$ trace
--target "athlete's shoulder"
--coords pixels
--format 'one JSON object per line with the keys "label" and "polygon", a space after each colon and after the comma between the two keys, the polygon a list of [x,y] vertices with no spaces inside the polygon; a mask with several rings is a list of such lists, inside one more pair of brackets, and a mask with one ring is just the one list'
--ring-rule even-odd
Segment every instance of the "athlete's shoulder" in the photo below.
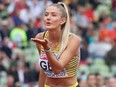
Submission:
{"label": "athlete's shoulder", "polygon": [[73,33],[70,33],[70,37],[71,35],[70,39],[80,42],[81,42],[81,37],[80,36]]}

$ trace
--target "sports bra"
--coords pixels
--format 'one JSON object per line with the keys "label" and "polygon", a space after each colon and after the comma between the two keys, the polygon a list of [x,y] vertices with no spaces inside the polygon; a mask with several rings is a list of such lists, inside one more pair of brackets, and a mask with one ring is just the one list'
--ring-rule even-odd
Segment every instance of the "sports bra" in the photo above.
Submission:
{"label": "sports bra", "polygon": [[[75,75],[76,75],[78,66],[80,60],[80,56],[74,56],[62,71],[58,74],[54,74],[54,73],[51,67],[50,66],[50,65],[45,52],[44,51],[43,47],[41,47],[40,53],[39,64],[42,69],[46,75],[47,77],[56,78],[62,78],[71,77]],[[52,52],[56,59],[59,60],[60,58],[58,52],[60,47],[60,43],[56,48],[52,50]],[[48,33],[46,32],[45,31],[44,36],[43,38],[47,38],[48,37]]]}

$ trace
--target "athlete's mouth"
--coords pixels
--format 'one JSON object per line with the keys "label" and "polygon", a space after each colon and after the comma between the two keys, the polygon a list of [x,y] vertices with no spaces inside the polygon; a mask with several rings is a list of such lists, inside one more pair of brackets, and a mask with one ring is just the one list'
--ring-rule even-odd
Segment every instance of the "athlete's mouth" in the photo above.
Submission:
{"label": "athlete's mouth", "polygon": [[51,25],[51,22],[46,22],[46,25]]}

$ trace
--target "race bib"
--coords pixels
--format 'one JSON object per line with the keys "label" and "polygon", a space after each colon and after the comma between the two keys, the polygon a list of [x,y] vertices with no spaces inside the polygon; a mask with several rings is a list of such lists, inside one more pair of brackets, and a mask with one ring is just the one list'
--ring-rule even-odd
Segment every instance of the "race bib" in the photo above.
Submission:
{"label": "race bib", "polygon": [[[48,77],[56,78],[60,78],[68,76],[68,74],[67,74],[65,69],[58,74],[54,74],[52,69],[49,63],[46,55],[45,52],[41,52],[39,62],[40,66]],[[59,57],[58,56],[56,53],[53,53],[57,59],[57,61]]]}

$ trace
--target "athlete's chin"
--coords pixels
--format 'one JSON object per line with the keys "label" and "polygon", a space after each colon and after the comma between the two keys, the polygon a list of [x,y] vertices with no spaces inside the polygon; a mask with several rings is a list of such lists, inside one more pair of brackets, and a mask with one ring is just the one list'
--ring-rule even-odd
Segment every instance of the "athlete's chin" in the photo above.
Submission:
{"label": "athlete's chin", "polygon": [[54,27],[48,26],[46,26],[47,31],[48,30],[50,30],[54,29]]}

